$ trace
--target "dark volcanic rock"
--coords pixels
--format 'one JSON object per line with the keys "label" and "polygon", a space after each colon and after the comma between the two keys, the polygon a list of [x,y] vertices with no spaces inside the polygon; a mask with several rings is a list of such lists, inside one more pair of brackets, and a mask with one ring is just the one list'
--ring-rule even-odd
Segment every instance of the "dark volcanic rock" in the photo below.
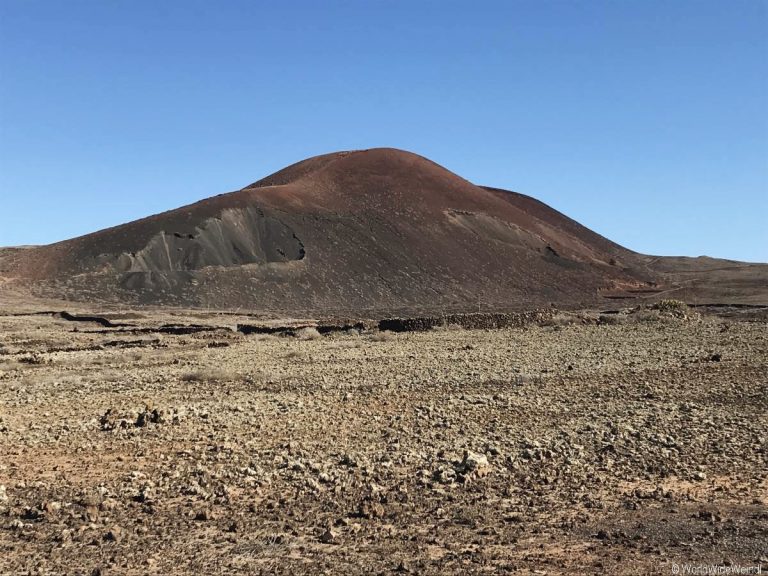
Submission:
{"label": "dark volcanic rock", "polygon": [[379,330],[387,330],[395,332],[422,331],[444,326],[455,326],[467,329],[495,329],[524,326],[545,321],[552,318],[554,310],[537,310],[528,312],[514,313],[489,313],[455,314],[426,317],[394,318],[381,320],[378,325]]}

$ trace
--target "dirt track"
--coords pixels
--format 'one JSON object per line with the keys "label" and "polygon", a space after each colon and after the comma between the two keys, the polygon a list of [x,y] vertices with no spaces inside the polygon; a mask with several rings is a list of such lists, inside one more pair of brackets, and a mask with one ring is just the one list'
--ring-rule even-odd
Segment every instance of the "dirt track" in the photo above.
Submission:
{"label": "dirt track", "polygon": [[305,339],[220,332],[183,335],[88,333],[96,328],[42,316],[0,318],[0,529],[0,573],[90,574],[207,573],[525,573],[672,573],[673,564],[768,564],[768,325],[715,319],[632,322],[620,325],[531,327],[490,331],[436,330],[420,333],[335,334]]}

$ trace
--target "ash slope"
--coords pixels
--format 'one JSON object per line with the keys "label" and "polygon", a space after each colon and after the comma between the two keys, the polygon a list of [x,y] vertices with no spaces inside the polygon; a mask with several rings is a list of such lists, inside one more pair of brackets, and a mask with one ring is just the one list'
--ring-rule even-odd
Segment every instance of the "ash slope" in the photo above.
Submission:
{"label": "ash slope", "polygon": [[602,237],[538,201],[524,195],[477,186],[423,157],[390,148],[323,155],[300,162],[238,191],[213,197],[181,208],[56,244],[16,251],[0,263],[0,275],[33,287],[38,296],[90,302],[300,311],[396,312],[435,309],[464,311],[478,308],[514,309],[542,305],[589,305],[598,300],[601,291],[647,287],[658,279],[645,258]]}

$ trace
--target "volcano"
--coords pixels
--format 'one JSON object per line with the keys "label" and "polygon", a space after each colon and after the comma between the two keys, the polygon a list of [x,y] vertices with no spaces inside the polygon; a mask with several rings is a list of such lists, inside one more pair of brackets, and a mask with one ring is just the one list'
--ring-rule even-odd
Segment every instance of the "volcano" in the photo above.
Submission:
{"label": "volcano", "polygon": [[404,151],[384,148],[322,155],[299,162],[235,192],[215,196],[180,208],[51,245],[4,251],[0,257],[0,276],[18,286],[26,286],[37,296],[86,302],[273,311],[384,313],[431,311],[513,310],[553,304],[564,307],[590,306],[611,294],[660,290],[665,276],[656,259],[633,252],[605,238],[533,198],[513,192],[475,185],[424,157]]}

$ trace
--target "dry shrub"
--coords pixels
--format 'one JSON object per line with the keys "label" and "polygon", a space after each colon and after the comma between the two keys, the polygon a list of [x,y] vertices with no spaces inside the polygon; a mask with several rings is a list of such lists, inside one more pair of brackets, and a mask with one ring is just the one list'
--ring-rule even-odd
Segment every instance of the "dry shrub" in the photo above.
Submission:
{"label": "dry shrub", "polygon": [[106,382],[115,383],[121,381],[124,377],[124,373],[119,370],[115,369],[107,369],[105,370],[100,370],[93,373],[89,374],[88,379],[91,382]]}
{"label": "dry shrub", "polygon": [[356,338],[353,339],[338,340],[335,347],[338,348],[359,348],[363,345],[360,338]]}
{"label": "dry shrub", "polygon": [[602,325],[620,325],[625,324],[627,320],[627,316],[622,314],[601,314],[598,319],[598,323]]}
{"label": "dry shrub", "polygon": [[283,566],[284,558],[288,556],[295,547],[295,538],[289,534],[267,531],[269,530],[250,531],[248,541],[239,546],[239,555],[246,558],[251,562],[256,563],[268,573],[278,572],[278,568]]}
{"label": "dry shrub", "polygon": [[296,331],[294,335],[297,339],[306,341],[311,340],[317,340],[322,338],[322,336],[315,327],[306,327],[300,329]]}
{"label": "dry shrub", "polygon": [[277,381],[280,379],[279,374],[273,371],[264,369],[257,369],[249,375],[251,381],[257,383],[269,383]]}
{"label": "dry shrub", "polygon": [[138,362],[143,359],[145,355],[143,352],[139,351],[133,351],[128,354],[125,356],[129,359],[134,362]]}
{"label": "dry shrub", "polygon": [[8,359],[0,362],[0,372],[12,371],[18,369],[22,369],[22,364],[17,361],[13,359]]}
{"label": "dry shrub", "polygon": [[658,322],[661,320],[661,316],[658,310],[652,310],[645,309],[637,311],[633,315],[633,319],[637,322],[644,322],[648,323],[653,322]]}
{"label": "dry shrub", "polygon": [[688,305],[681,301],[672,299],[665,299],[647,306],[640,306],[636,308],[630,313],[633,320],[637,322],[653,322],[683,320],[695,320],[700,319],[700,314],[691,310]]}
{"label": "dry shrub", "polygon": [[573,325],[576,321],[576,319],[573,315],[564,313],[558,313],[550,317],[545,319],[541,321],[540,325],[547,327],[560,327]]}
{"label": "dry shrub", "polygon": [[292,350],[285,355],[285,359],[296,360],[305,360],[309,358],[306,352],[302,351]]}
{"label": "dry shrub", "polygon": [[380,331],[370,335],[368,339],[374,342],[386,342],[394,340],[394,336],[391,332],[387,331]]}
{"label": "dry shrub", "polygon": [[186,372],[181,376],[181,380],[185,382],[197,382],[220,381],[226,381],[233,380],[237,375],[220,368],[214,368],[206,367],[194,371]]}
{"label": "dry shrub", "polygon": [[686,317],[689,313],[689,308],[687,304],[681,301],[673,299],[662,299],[651,306],[651,309],[657,310],[662,313],[674,316],[680,318]]}

